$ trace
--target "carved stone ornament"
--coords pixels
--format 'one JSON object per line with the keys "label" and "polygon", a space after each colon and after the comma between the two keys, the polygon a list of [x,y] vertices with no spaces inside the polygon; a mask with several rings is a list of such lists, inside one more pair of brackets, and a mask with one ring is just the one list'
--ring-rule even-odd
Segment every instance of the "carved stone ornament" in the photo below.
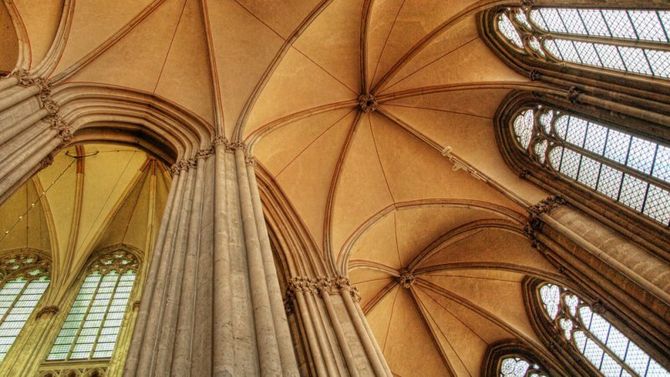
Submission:
{"label": "carved stone ornament", "polygon": [[536,70],[532,70],[529,72],[529,76],[530,80],[535,81],[539,80],[541,77],[542,76],[540,72]]}
{"label": "carved stone ornament", "polygon": [[245,158],[245,160],[246,164],[252,167],[254,167],[256,166],[256,162],[254,157],[250,155],[246,155]]}
{"label": "carved stone ornament", "polygon": [[378,104],[377,100],[374,95],[370,94],[364,94],[360,96],[359,95],[358,102],[359,108],[365,113],[373,112],[377,110]]}
{"label": "carved stone ornament", "polygon": [[453,165],[451,170],[456,171],[462,170],[466,172],[475,178],[484,182],[488,182],[488,178],[452,152],[452,146],[447,146],[442,150],[441,154],[446,157]]}
{"label": "carved stone ornament", "polygon": [[48,306],[43,307],[37,312],[36,317],[36,319],[39,319],[44,316],[52,316],[58,313],[60,309],[59,308],[59,307],[54,305],[50,305]]}
{"label": "carved stone ornament", "polygon": [[49,154],[43,158],[39,163],[39,169],[41,170],[53,164],[54,160],[54,158],[52,154]]}
{"label": "carved stone ornament", "polygon": [[582,91],[577,88],[578,87],[573,86],[571,87],[570,87],[567,93],[567,99],[573,104],[578,102],[579,98],[579,97],[582,93]]}
{"label": "carved stone ornament", "polygon": [[213,145],[206,149],[202,149],[197,152],[195,158],[198,159],[206,159],[210,156],[214,154],[214,145]]}
{"label": "carved stone ornament", "polygon": [[227,138],[223,135],[218,135],[212,140],[212,144],[213,146],[222,145],[227,145],[228,143],[228,142]]}
{"label": "carved stone ornament", "polygon": [[243,151],[246,147],[244,143],[238,142],[231,142],[226,144],[226,151],[231,152],[233,152],[237,150],[238,149],[243,149]]}
{"label": "carved stone ornament", "polygon": [[62,139],[61,145],[65,145],[72,141],[73,135],[70,128],[66,126],[58,128],[58,137]]}
{"label": "carved stone ornament", "polygon": [[348,278],[341,276],[336,277],[321,277],[317,278],[295,277],[290,279],[285,297],[288,299],[294,299],[297,292],[306,293],[316,293],[325,292],[329,294],[335,294],[339,292],[349,292],[353,300],[360,303],[360,295],[357,288],[352,286]]}
{"label": "carved stone ornament", "polygon": [[405,270],[401,270],[400,275],[397,279],[399,284],[404,288],[408,289],[412,286],[415,281],[415,277],[413,273],[409,271]]}
{"label": "carved stone ornament", "polygon": [[544,225],[540,217],[543,214],[548,214],[556,208],[566,203],[562,197],[558,196],[551,196],[531,206],[528,209],[529,216],[528,221],[524,227],[524,232],[531,241],[533,247],[539,249],[540,244],[536,237],[535,233]]}

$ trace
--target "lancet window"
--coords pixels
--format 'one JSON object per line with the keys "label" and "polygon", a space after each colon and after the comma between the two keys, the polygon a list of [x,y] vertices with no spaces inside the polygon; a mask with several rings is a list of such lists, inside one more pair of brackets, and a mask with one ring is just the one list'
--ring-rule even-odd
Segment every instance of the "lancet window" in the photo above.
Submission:
{"label": "lancet window", "polygon": [[669,372],[605,318],[597,313],[597,308],[589,304],[576,294],[561,286],[549,283],[541,283],[537,289],[537,299],[542,309],[546,321],[551,324],[550,329],[593,366],[593,370],[604,376],[669,376]]}
{"label": "lancet window", "polygon": [[665,79],[670,79],[670,11],[650,9],[612,9],[556,7],[510,7],[502,9],[497,15],[496,26],[497,30],[507,44],[518,53],[537,60],[550,63],[561,62]]}
{"label": "lancet window", "polygon": [[666,226],[670,225],[670,147],[632,134],[586,117],[539,104],[534,106],[527,105],[518,110],[510,125],[518,148],[543,167],[567,180],[573,181],[588,189],[593,190],[636,211],[645,215]]}
{"label": "lancet window", "polygon": [[0,361],[3,360],[38,303],[49,284],[49,263],[39,255],[33,253],[17,255],[0,259]]}
{"label": "lancet window", "polygon": [[49,361],[67,361],[105,359],[111,359],[131,294],[138,269],[139,262],[132,253],[125,251],[116,251],[99,256],[91,265],[78,293],[46,360]]}

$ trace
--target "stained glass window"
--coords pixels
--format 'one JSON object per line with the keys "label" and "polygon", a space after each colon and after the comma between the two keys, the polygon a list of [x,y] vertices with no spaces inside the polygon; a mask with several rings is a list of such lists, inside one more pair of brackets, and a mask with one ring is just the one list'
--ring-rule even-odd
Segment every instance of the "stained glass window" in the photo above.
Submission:
{"label": "stained glass window", "polygon": [[21,255],[0,260],[0,282],[4,282],[0,291],[0,361],[2,361],[11,347],[45,291],[49,285],[48,264],[37,255]]}
{"label": "stained glass window", "polygon": [[512,127],[518,146],[541,165],[565,178],[576,182],[651,218],[667,226],[670,225],[670,147],[641,138],[592,120],[545,106],[538,105],[521,110],[513,120]]}
{"label": "stained glass window", "polygon": [[499,370],[498,377],[547,377],[547,375],[539,364],[532,362],[521,356],[510,356],[512,355],[502,357],[499,365]]}
{"label": "stained glass window", "polygon": [[60,361],[102,359],[107,359],[111,358],[128,304],[136,276],[138,262],[131,253],[120,251],[102,256],[93,264],[80,289],[47,358],[47,361]]}
{"label": "stained glass window", "polygon": [[507,42],[519,52],[549,62],[558,61],[666,79],[670,78],[670,10],[561,8],[551,7],[536,7],[530,8],[512,7],[504,10],[497,16],[497,28]]}
{"label": "stained glass window", "polygon": [[539,299],[547,318],[570,344],[592,365],[604,376],[614,376],[618,377],[627,376],[670,376],[670,373],[606,319],[596,312],[592,306],[570,291],[557,285],[546,283],[539,286]]}

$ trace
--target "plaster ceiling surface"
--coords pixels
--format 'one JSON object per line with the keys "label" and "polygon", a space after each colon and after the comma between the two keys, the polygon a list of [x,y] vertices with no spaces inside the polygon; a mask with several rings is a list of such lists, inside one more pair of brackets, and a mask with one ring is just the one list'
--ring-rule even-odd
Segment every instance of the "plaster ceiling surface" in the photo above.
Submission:
{"label": "plaster ceiling surface", "polygon": [[[550,277],[557,272],[534,250],[520,232],[525,206],[543,199],[548,194],[518,177],[506,166],[496,144],[492,119],[499,104],[512,89],[532,89],[537,85],[505,65],[484,43],[477,29],[477,13],[497,3],[490,0],[286,0],[139,0],[49,2],[44,8],[33,0],[14,0],[16,10],[25,21],[33,61],[39,61],[55,37],[54,27],[63,17],[70,22],[56,37],[64,39],[48,74],[54,80],[73,84],[90,83],[134,90],[170,101],[226,135],[229,140],[244,142],[296,212],[323,261],[339,274],[348,275],[360,290],[365,313],[395,375],[477,375],[487,346],[502,339],[519,338],[538,345],[523,306],[522,279],[529,275]],[[69,245],[70,222],[57,225],[58,239],[50,244],[55,256]],[[360,96],[369,94],[377,103],[372,112],[359,105]],[[84,234],[73,247],[91,248],[94,239]],[[50,204],[52,211],[71,213],[73,208]],[[414,276],[413,284],[399,284],[401,274]],[[143,163],[139,156],[130,164],[136,173]],[[53,167],[62,166],[67,159],[59,157]],[[77,182],[74,175],[66,178],[71,186]],[[105,235],[99,242],[118,242]],[[30,241],[44,248],[44,239]],[[123,157],[114,162],[120,170]]]}
{"label": "plaster ceiling surface", "polygon": [[78,272],[93,252],[120,245],[138,250],[142,257],[150,250],[159,225],[170,182],[169,174],[156,159],[150,158],[142,151],[125,146],[108,144],[86,144],[66,148],[57,154],[52,165],[39,172],[15,192],[0,208],[0,226],[4,231],[0,238],[0,254],[26,248],[40,250],[52,259],[51,280],[66,288],[71,280],[76,280]]}

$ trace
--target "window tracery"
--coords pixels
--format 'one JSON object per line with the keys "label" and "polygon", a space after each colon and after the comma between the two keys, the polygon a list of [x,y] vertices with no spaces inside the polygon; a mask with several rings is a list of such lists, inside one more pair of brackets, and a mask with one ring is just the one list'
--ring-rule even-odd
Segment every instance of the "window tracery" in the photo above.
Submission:
{"label": "window tracery", "polygon": [[518,53],[545,62],[552,63],[561,62],[665,79],[670,79],[670,11],[647,9],[611,9],[555,7],[509,7],[501,10],[496,17],[496,28],[509,47]]}
{"label": "window tracery", "polygon": [[568,180],[574,181],[657,221],[666,226],[670,226],[670,147],[666,146],[609,126],[603,122],[599,122],[549,106],[538,104],[521,107],[513,117],[510,125],[518,148],[534,161],[550,171],[559,175]]}
{"label": "window tracery", "polygon": [[566,288],[550,283],[542,283],[537,288],[536,297],[543,310],[544,318],[549,322],[554,333],[558,335],[586,360],[603,376],[668,376],[670,373],[606,319],[598,313],[598,306],[590,305],[580,297]]}
{"label": "window tracery", "polygon": [[18,336],[49,284],[49,262],[36,253],[26,253],[0,259],[0,297],[0,361],[2,361]]}
{"label": "window tracery", "polygon": [[498,377],[548,377],[541,366],[538,363],[531,361],[524,357],[519,355],[506,355],[500,360]]}
{"label": "window tracery", "polygon": [[92,263],[57,337],[47,357],[47,361],[70,361],[108,359],[112,356],[134,284],[139,265],[137,258],[131,252],[120,250],[102,255]]}

